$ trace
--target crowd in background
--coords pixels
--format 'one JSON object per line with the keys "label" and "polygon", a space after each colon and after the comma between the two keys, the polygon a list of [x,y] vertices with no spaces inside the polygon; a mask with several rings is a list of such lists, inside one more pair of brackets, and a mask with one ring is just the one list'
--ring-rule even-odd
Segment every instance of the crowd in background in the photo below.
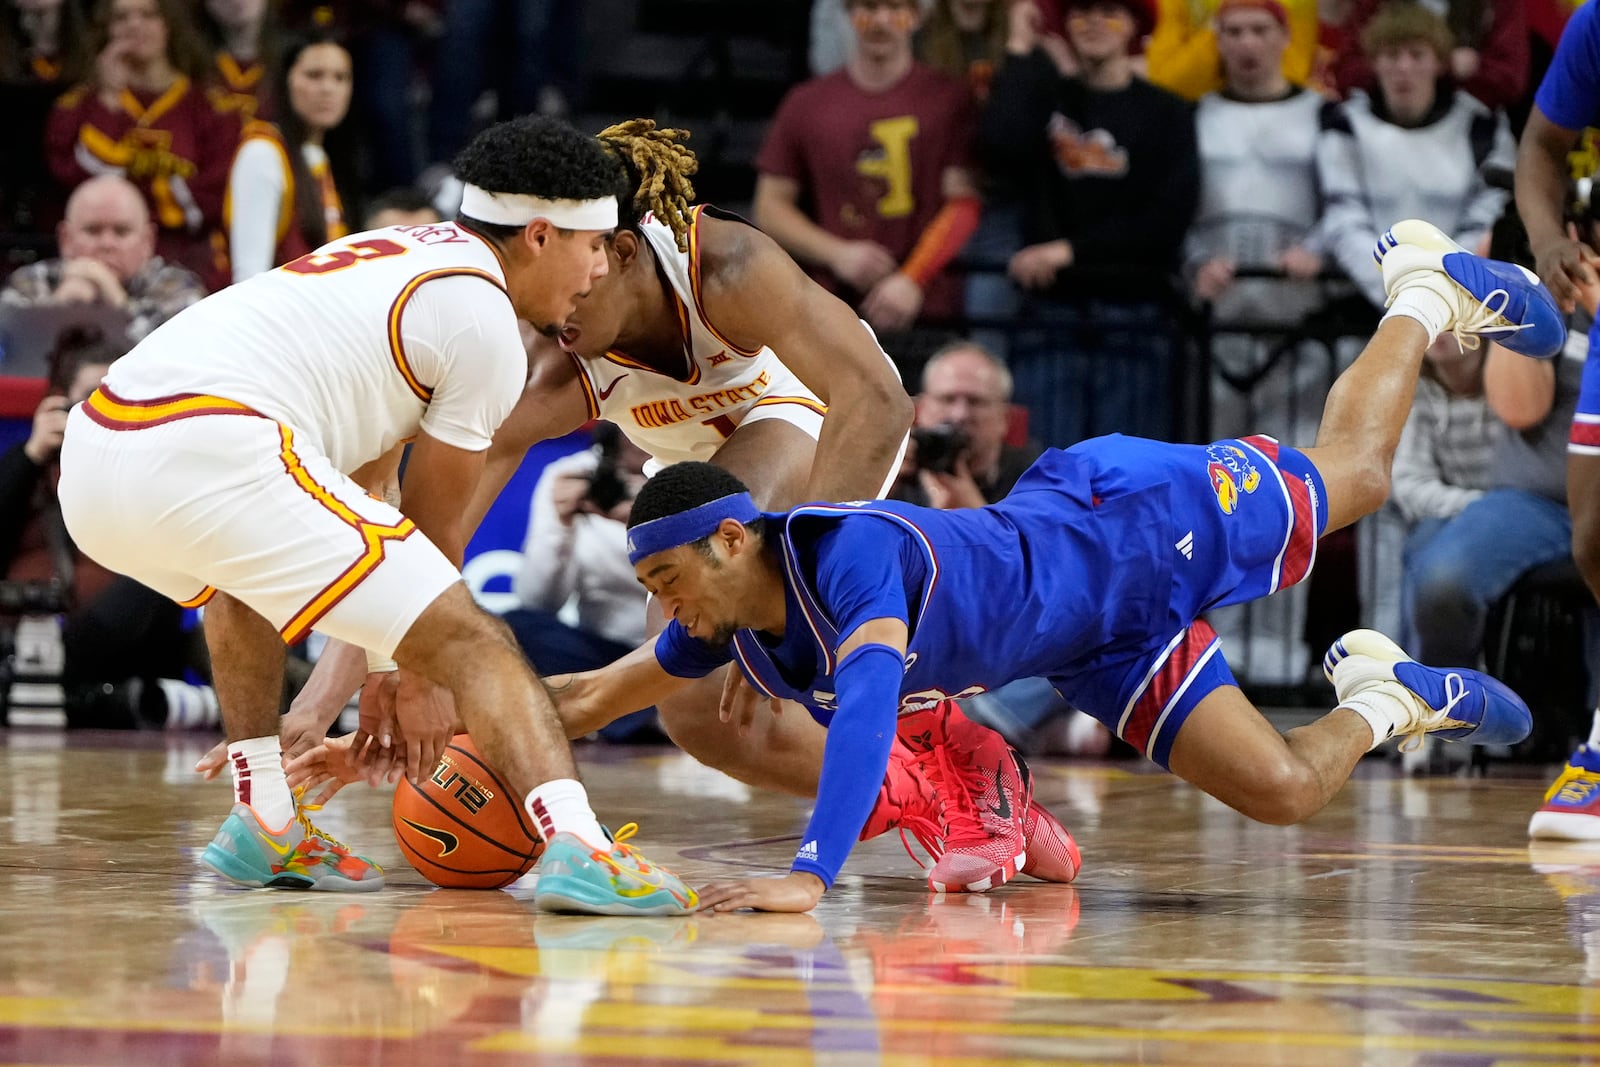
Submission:
{"label": "crowd in background", "polygon": [[[928,361],[917,418],[922,456],[902,472],[899,495],[941,506],[968,506],[1000,497],[1037,448],[1113,431],[1172,438],[1264,428],[1230,425],[1226,409],[1195,419],[1196,386],[1183,380],[1198,323],[1249,324],[1250,330],[1208,341],[1219,374],[1249,377],[1263,350],[1257,334],[1321,320],[1352,336],[1374,323],[1384,295],[1369,252],[1384,226],[1403,217],[1425,217],[1473,251],[1518,253],[1509,188],[1517,137],[1571,7],[1555,0],[814,0],[805,50],[813,77],[793,86],[766,125],[749,190],[750,217],[875,328],[913,386]],[[449,161],[481,122],[530,111],[584,115],[586,22],[576,0],[0,0],[0,104],[11,127],[0,170],[0,309],[97,308],[92,346],[130,344],[204,294],[287,262],[355,229],[450,215]],[[1515,563],[1525,571],[1567,551],[1562,452],[1583,351],[1574,351],[1551,388],[1507,396],[1506,377],[1446,336],[1435,349],[1395,474],[1407,577],[1398,607],[1410,647],[1432,663],[1476,660],[1484,605],[1502,592],[1481,582],[1482,530],[1459,517],[1491,510],[1550,533]],[[596,461],[553,472],[539,494],[530,537],[562,544],[602,517],[583,492]],[[568,574],[525,598],[530,647],[550,644],[551,612],[582,586]],[[1290,381],[1285,391],[1316,418],[1316,386]],[[606,651],[632,638],[596,622],[589,635]],[[51,450],[32,437],[19,462],[41,467]],[[78,359],[53,355],[59,366],[98,366],[104,347]]]}

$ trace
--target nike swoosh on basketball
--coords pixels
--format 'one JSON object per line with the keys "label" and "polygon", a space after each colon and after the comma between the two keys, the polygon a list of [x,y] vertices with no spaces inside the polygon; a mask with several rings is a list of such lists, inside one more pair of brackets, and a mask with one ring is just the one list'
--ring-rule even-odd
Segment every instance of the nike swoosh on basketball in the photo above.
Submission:
{"label": "nike swoosh on basketball", "polygon": [[598,390],[598,397],[602,402],[608,399],[617,384],[628,376],[625,372],[611,381],[605,388]]}
{"label": "nike swoosh on basketball", "polygon": [[447,831],[426,826],[409,819],[402,819],[406,824],[419,833],[438,842],[442,846],[437,858],[442,858],[451,854],[459,847],[459,840],[455,835]]}
{"label": "nike swoosh on basketball", "polygon": [[995,772],[995,782],[999,799],[999,803],[989,810],[1001,819],[1011,819],[1011,806],[1004,787],[1002,766],[997,765]]}

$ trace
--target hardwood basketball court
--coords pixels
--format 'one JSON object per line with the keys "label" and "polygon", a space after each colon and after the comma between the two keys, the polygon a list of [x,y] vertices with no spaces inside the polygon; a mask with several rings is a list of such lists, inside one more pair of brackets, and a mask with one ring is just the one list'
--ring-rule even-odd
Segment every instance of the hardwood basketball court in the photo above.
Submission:
{"label": "hardwood basketball court", "polygon": [[[1020,881],[988,895],[932,897],[896,838],[860,848],[814,915],[615,919],[536,914],[525,880],[507,891],[434,890],[403,863],[389,828],[388,791],[348,789],[318,821],[387,867],[391,885],[377,895],[301,894],[234,889],[195,863],[230,802],[226,783],[203,783],[187,770],[208,742],[182,737],[10,731],[0,752],[0,1064],[64,1065],[607,1064],[985,1064],[989,1063],[1501,1066],[1600,1063],[1600,850],[1528,846],[1525,825],[1547,782],[1543,768],[1513,768],[1520,777],[1403,779],[1373,760],[1323,814],[1297,829],[1256,826],[1145,764],[1035,763],[1038,794],[1077,835],[1086,865],[1075,887]],[[697,883],[735,872],[786,869],[808,808],[797,800],[751,792],[671,750],[581,749],[595,809],[614,824],[637,819],[644,847]]]}

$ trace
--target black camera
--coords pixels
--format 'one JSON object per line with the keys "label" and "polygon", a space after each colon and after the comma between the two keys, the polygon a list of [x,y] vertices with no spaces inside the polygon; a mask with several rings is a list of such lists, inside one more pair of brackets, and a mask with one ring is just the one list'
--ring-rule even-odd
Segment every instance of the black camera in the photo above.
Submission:
{"label": "black camera", "polygon": [[613,424],[601,423],[594,430],[594,448],[598,456],[598,465],[590,476],[586,499],[598,511],[605,514],[633,497],[634,492],[628,481],[621,476],[618,465],[621,443],[621,433]]}
{"label": "black camera", "polygon": [[0,615],[40,615],[61,614],[70,611],[72,606],[72,589],[58,578],[42,581],[0,581]]}
{"label": "black camera", "polygon": [[912,428],[911,436],[916,448],[916,460],[918,468],[935,473],[954,473],[956,463],[969,449],[971,442],[965,431],[955,424],[944,424],[939,426]]}

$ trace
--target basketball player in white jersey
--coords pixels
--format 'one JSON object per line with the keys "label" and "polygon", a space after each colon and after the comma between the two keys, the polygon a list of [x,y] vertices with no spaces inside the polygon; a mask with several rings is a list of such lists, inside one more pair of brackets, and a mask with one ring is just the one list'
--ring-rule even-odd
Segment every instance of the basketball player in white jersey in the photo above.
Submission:
{"label": "basketball player in white jersey", "polygon": [[[466,190],[458,223],[359,233],[211,297],[149,335],[70,418],[62,455],[61,503],[69,531],[88,556],[187,605],[207,604],[206,630],[235,783],[235,806],[202,858],[209,866],[241,885],[365,891],[382,887],[382,871],[321,832],[297,806],[284,778],[277,724],[286,646],[314,628],[340,640],[332,666],[355,689],[362,675],[398,664],[401,687],[447,688],[479,748],[516,792],[548,841],[536,899],[545,908],[624,914],[681,914],[694,908],[694,892],[601,829],[589,804],[550,700],[503,625],[474,606],[458,572],[470,527],[464,522],[492,437],[522,392],[528,369],[516,319],[557,332],[608,265],[604,248],[617,223],[619,165],[594,139],[556,121],[528,118],[497,126],[476,139],[455,163]],[[408,439],[413,445],[398,508],[365,492],[385,478],[379,461]]]}

